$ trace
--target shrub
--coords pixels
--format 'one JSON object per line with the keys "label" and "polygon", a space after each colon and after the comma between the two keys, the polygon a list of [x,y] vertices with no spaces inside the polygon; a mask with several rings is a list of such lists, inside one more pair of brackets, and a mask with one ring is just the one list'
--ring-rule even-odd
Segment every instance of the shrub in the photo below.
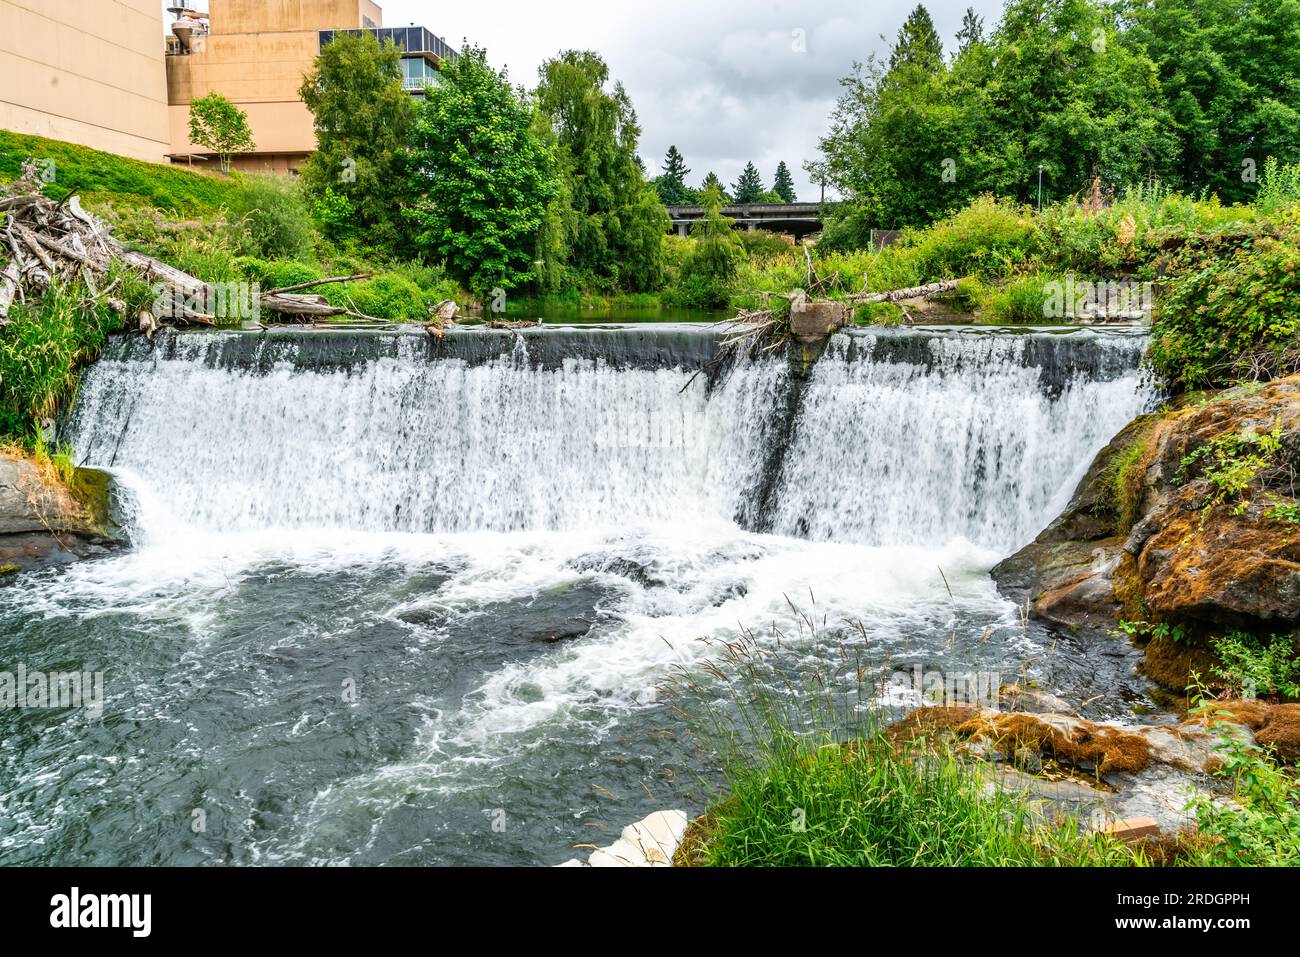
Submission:
{"label": "shrub", "polygon": [[989,292],[984,301],[985,321],[1015,324],[1042,324],[1047,322],[1045,306],[1049,295],[1048,284],[1054,281],[1062,281],[1059,277],[1045,273],[1033,273],[1012,278],[1002,286]]}
{"label": "shrub", "polygon": [[237,235],[239,250],[248,254],[269,258],[305,259],[312,256],[315,242],[315,228],[300,185],[296,181],[274,176],[244,175],[238,177],[238,185],[230,205],[230,214],[238,225]]}
{"label": "shrub", "polygon": [[1278,162],[1276,158],[1271,156],[1266,159],[1260,180],[1255,205],[1261,212],[1268,214],[1281,212],[1300,203],[1300,163],[1283,165]]}
{"label": "shrub", "polygon": [[1273,697],[1300,698],[1300,685],[1296,682],[1300,674],[1300,659],[1296,655],[1295,641],[1290,635],[1276,635],[1264,641],[1245,632],[1235,631],[1213,641],[1214,650],[1222,665],[1214,668],[1215,673],[1233,693],[1250,697],[1258,695]]}
{"label": "shrub", "polygon": [[1300,295],[1300,247],[1293,233],[1248,239],[1225,254],[1192,252],[1157,301],[1148,360],[1151,366],[1173,391],[1226,386],[1238,378],[1267,378],[1300,370],[1296,344],[1300,331],[1300,312],[1294,305]]}
{"label": "shrub", "polygon": [[236,261],[244,273],[251,280],[259,283],[264,291],[302,284],[324,278],[322,271],[313,266],[294,261],[266,261],[251,257],[241,257]]}
{"label": "shrub", "polygon": [[394,321],[420,321],[428,318],[426,299],[420,288],[408,279],[395,274],[382,274],[371,280],[323,286],[319,290],[331,304],[348,308],[376,318]]}
{"label": "shrub", "polygon": [[1126,189],[1114,203],[1099,210],[1074,202],[1056,203],[1044,210],[1039,221],[1038,256],[1053,268],[1088,275],[1109,275],[1117,272],[1134,274],[1143,279],[1156,279],[1156,262],[1165,242],[1175,236],[1195,235],[1252,220],[1255,212],[1248,207],[1223,207],[1216,197],[1196,199],[1152,183]]}
{"label": "shrub", "polygon": [[897,242],[903,247],[914,250],[919,281],[924,282],[975,275],[985,278],[1004,277],[1015,266],[1026,260],[1033,251],[1036,233],[1034,220],[1026,209],[1010,201],[1000,201],[986,195],[977,199],[967,207],[921,230],[907,229]]}
{"label": "shrub", "polygon": [[1276,765],[1264,750],[1244,738],[1218,718],[1220,714],[1213,702],[1199,701],[1194,713],[1212,720],[1212,726],[1221,728],[1220,742],[1216,750],[1221,760],[1214,774],[1231,780],[1233,786],[1232,803],[1220,802],[1207,795],[1199,796],[1188,806],[1194,813],[1201,838],[1192,850],[1190,864],[1202,866],[1295,866],[1300,864],[1300,791],[1291,775]]}

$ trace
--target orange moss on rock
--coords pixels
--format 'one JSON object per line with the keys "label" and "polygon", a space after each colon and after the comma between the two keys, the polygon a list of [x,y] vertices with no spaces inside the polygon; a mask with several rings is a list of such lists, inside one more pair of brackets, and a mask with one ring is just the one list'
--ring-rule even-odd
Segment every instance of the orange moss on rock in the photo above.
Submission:
{"label": "orange moss on rock", "polygon": [[1259,745],[1274,749],[1279,759],[1294,764],[1300,762],[1300,704],[1277,704],[1252,700],[1228,700],[1215,703],[1214,713],[1194,719],[1198,723],[1208,726],[1217,720],[1225,719],[1239,723],[1250,729]]}
{"label": "orange moss on rock", "polygon": [[1151,764],[1151,749],[1146,739],[1139,735],[1117,728],[1076,719],[1050,722],[1034,715],[985,712],[954,729],[958,735],[975,740],[986,740],[1009,759],[1023,749],[1050,756],[1067,765],[1093,767],[1099,775],[1114,772],[1139,773]]}
{"label": "orange moss on rock", "polygon": [[1213,652],[1193,640],[1176,641],[1166,635],[1156,635],[1145,646],[1142,671],[1150,679],[1165,688],[1181,696],[1185,695],[1195,673],[1206,686],[1215,687],[1214,668],[1221,664]]}
{"label": "orange moss on rock", "polygon": [[1265,504],[1254,503],[1241,510],[1223,504],[1206,510],[1200,506],[1204,490],[1190,486],[1175,494],[1152,516],[1159,528],[1143,545],[1137,565],[1145,604],[1153,614],[1165,619],[1194,618],[1223,621],[1243,618],[1267,622],[1300,620],[1300,536],[1293,525],[1270,518]]}
{"label": "orange moss on rock", "polygon": [[923,738],[932,738],[952,734],[982,713],[981,709],[971,706],[952,705],[919,708],[889,727],[885,733],[893,745],[898,746]]}

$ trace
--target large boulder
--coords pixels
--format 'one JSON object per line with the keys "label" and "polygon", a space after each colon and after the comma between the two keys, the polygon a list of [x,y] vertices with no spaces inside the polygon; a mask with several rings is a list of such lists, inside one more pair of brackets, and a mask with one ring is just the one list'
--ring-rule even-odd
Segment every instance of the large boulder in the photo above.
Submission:
{"label": "large boulder", "polygon": [[[1245,386],[1214,395],[1185,397],[1175,409],[1135,420],[1096,457],[1065,511],[1029,545],[997,566],[992,572],[1001,589],[1040,621],[1073,629],[1107,630],[1123,618],[1176,624],[1185,641],[1174,643],[1163,629],[1147,648],[1147,675],[1181,693],[1193,671],[1207,679],[1215,662],[1207,639],[1234,627],[1265,635],[1300,627],[1300,524],[1290,520],[1300,495],[1300,375],[1262,385]],[[1256,438],[1277,435],[1277,444],[1261,454]]]}
{"label": "large boulder", "polygon": [[112,520],[111,496],[112,478],[99,470],[79,468],[75,470],[70,483],[65,485],[48,465],[44,467],[29,459],[0,454],[0,572],[5,574],[49,564],[58,564],[102,554],[110,547],[121,542],[123,536]]}

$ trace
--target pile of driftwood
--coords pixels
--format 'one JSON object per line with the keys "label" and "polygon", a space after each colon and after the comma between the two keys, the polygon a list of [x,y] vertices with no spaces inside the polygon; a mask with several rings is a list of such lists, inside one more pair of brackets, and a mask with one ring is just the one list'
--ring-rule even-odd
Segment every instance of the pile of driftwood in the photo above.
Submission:
{"label": "pile of driftwood", "polygon": [[[150,310],[143,310],[136,316],[141,331],[151,337],[161,325],[216,325],[220,319],[251,318],[268,313],[283,322],[310,322],[321,318],[343,316],[370,323],[386,322],[356,310],[330,304],[323,296],[304,291],[327,284],[371,279],[369,273],[332,277],[267,291],[248,292],[247,302],[232,302],[240,297],[214,287],[151,256],[124,248],[101,219],[83,209],[76,194],[57,202],[42,195],[0,196],[0,212],[7,214],[0,235],[0,326],[7,324],[12,305],[41,297],[54,282],[84,281],[90,298],[103,301],[118,314],[126,313],[127,304],[111,295],[118,280],[108,280],[109,268],[116,262],[125,265],[154,286],[156,297]],[[438,324],[455,316],[455,303],[439,303],[433,321]],[[226,309],[232,304],[243,309],[239,314]]]}

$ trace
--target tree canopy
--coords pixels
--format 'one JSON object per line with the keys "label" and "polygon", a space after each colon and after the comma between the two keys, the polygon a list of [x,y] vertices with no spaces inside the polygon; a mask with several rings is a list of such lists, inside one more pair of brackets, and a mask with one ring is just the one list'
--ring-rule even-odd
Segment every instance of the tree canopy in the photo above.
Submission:
{"label": "tree canopy", "polygon": [[733,187],[736,203],[757,203],[762,201],[765,191],[760,174],[753,162],[748,162]]}
{"label": "tree canopy", "polygon": [[[1036,198],[1039,169],[1042,165],[1045,201],[1083,192],[1098,178],[1106,190],[1157,179],[1176,186],[1198,187],[1211,184],[1203,173],[1190,178],[1180,168],[1179,123],[1151,51],[1156,42],[1139,31],[1140,15],[1090,0],[1008,0],[1001,21],[986,35],[979,17],[968,10],[952,61],[945,61],[930,19],[921,6],[911,13],[886,58],[869,58],[845,78],[829,134],[822,140],[823,160],[811,166],[814,176],[837,188],[849,202],[840,217],[885,228],[925,223],[963,206],[984,192],[1030,201]],[[1287,112],[1260,99],[1260,110],[1284,120]],[[1259,35],[1283,38],[1291,34],[1279,24],[1271,33],[1261,25]],[[1141,0],[1152,5],[1171,0]]]}
{"label": "tree canopy", "polygon": [[205,148],[218,155],[222,172],[229,172],[233,154],[252,151],[255,145],[246,113],[221,94],[215,91],[190,102],[189,137],[192,142]]}
{"label": "tree canopy", "polygon": [[554,152],[534,132],[532,106],[510,85],[505,71],[497,72],[488,64],[484,49],[466,46],[456,60],[442,64],[442,83],[429,87],[415,117],[410,139],[411,162],[407,193],[419,197],[406,211],[407,220],[416,228],[415,243],[429,258],[444,259],[449,272],[474,292],[485,296],[495,289],[509,290],[535,278],[534,257],[549,200],[557,193]]}
{"label": "tree canopy", "polygon": [[542,64],[536,96],[538,110],[548,123],[555,141],[557,169],[568,185],[567,209],[557,215],[572,280],[581,287],[643,291],[655,288],[662,276],[661,238],[668,228],[668,218],[658,192],[646,180],[637,152],[640,128],[625,89],[617,81],[610,86],[608,65],[593,51],[566,51]]}
{"label": "tree canopy", "polygon": [[403,89],[400,52],[390,39],[382,47],[374,35],[367,32],[358,35],[340,34],[322,49],[311,70],[305,77],[299,93],[314,116],[317,147],[301,171],[309,191],[317,198],[335,240],[358,232],[370,243],[393,251],[402,247],[403,238],[398,211],[405,181],[404,162],[408,134],[414,112],[413,97]]}

